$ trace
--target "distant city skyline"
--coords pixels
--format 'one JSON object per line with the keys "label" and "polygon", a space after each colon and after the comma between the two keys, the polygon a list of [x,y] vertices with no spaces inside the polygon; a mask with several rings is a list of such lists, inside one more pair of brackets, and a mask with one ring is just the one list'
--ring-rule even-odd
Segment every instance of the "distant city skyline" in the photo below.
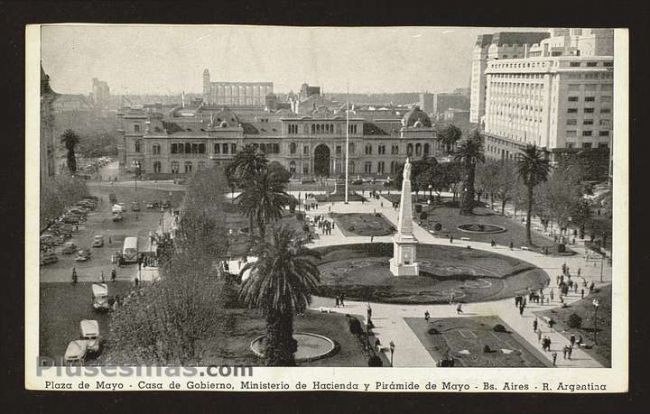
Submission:
{"label": "distant city skyline", "polygon": [[45,72],[50,75],[52,88],[59,93],[90,94],[93,77],[107,82],[112,94],[146,94],[169,95],[185,93],[202,93],[202,71],[209,68],[213,81],[273,81],[275,93],[297,92],[302,83],[321,86],[323,93],[353,93],[443,92],[469,87],[472,50],[477,35],[505,30],[528,31],[546,29],[534,28],[447,27],[375,27],[353,28],[267,26],[186,26],[164,25],[44,25],[42,31],[42,62]]}

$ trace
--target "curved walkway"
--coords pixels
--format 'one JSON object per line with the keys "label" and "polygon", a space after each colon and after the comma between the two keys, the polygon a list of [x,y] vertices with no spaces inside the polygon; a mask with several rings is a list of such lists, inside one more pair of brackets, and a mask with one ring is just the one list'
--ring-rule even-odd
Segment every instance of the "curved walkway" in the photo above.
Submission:
{"label": "curved walkway", "polygon": [[[432,319],[451,317],[463,317],[496,315],[527,341],[529,346],[541,350],[536,354],[545,356],[547,364],[552,360],[551,352],[542,352],[537,335],[532,328],[535,311],[561,306],[556,294],[555,299],[550,305],[528,303],[522,316],[512,299],[480,303],[464,304],[464,315],[457,315],[455,305],[404,305],[371,303],[373,314],[374,332],[384,346],[392,340],[395,344],[394,365],[404,367],[435,367],[435,361],[403,319],[407,317],[423,317],[425,310],[429,311]],[[554,284],[556,275],[561,274],[562,264],[566,263],[573,272],[580,268],[582,277],[588,282],[594,281],[596,286],[600,286],[600,266],[587,262],[585,250],[580,244],[571,247],[580,254],[566,257],[553,257],[515,247],[512,251],[506,246],[491,247],[489,243],[474,241],[456,240],[453,245],[465,246],[469,245],[474,249],[493,251],[535,264],[547,272],[551,279],[551,287],[557,292]],[[312,216],[320,214],[325,215],[332,210],[338,213],[381,213],[396,226],[399,213],[384,198],[379,200],[370,200],[364,203],[357,202],[343,203],[320,203],[318,209],[312,209],[306,214]],[[602,365],[582,350],[574,348],[571,360],[563,360],[562,349],[569,342],[562,334],[548,327],[543,321],[539,320],[539,326],[542,330],[542,334],[551,338],[552,345],[551,350],[558,353],[557,366],[586,368],[591,367],[602,367]],[[311,308],[365,316],[367,306],[365,302],[346,301],[345,308],[335,308],[331,298],[315,297]],[[370,242],[370,237],[345,237],[337,226],[332,231],[332,235],[320,235],[313,243],[314,247]],[[444,245],[449,245],[449,239],[436,237],[414,222],[414,236],[422,243]],[[603,284],[611,282],[611,267],[605,264],[603,275]],[[571,293],[564,299],[569,304],[580,299],[580,294]],[[375,241],[392,243],[392,236],[383,236],[372,239]],[[547,297],[550,289],[546,287],[545,292]]]}

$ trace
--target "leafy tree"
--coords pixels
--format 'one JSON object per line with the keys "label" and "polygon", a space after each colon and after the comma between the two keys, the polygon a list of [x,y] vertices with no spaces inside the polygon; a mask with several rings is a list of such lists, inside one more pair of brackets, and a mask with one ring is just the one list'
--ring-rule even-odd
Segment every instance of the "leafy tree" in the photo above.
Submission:
{"label": "leafy tree", "polygon": [[502,167],[502,162],[495,160],[489,160],[483,163],[479,163],[476,168],[476,179],[477,193],[479,194],[478,198],[480,201],[480,194],[487,193],[490,197],[490,206],[493,207],[494,203],[494,196],[500,186],[500,171]]}
{"label": "leafy tree", "polygon": [[47,177],[40,187],[40,209],[39,209],[41,224],[41,228],[44,228],[46,223],[59,217],[65,210],[65,208],[71,206],[89,194],[85,180],[67,175],[60,175],[53,177]]}
{"label": "leafy tree", "polygon": [[505,214],[505,207],[508,201],[512,200],[516,194],[519,183],[519,177],[517,173],[516,164],[510,160],[501,160],[497,178],[497,186],[496,193],[497,197],[501,202],[501,215]]}
{"label": "leafy tree", "polygon": [[459,162],[463,167],[465,176],[463,194],[461,201],[460,215],[469,215],[473,214],[474,201],[476,164],[485,160],[482,142],[483,138],[477,130],[474,130],[468,139],[462,141],[459,145],[454,156],[455,161]]}
{"label": "leafy tree", "polygon": [[549,161],[544,151],[535,145],[527,145],[525,149],[519,155],[517,162],[517,169],[520,177],[527,190],[527,207],[526,230],[526,237],[528,245],[532,245],[531,230],[531,218],[533,209],[534,197],[534,188],[548,179],[550,168]]}
{"label": "leafy tree", "polygon": [[304,312],[311,300],[311,294],[317,289],[320,279],[320,272],[314,261],[321,255],[305,247],[304,241],[291,230],[285,227],[281,227],[274,231],[270,241],[261,243],[256,253],[257,261],[246,264],[240,274],[250,270],[250,276],[242,285],[240,296],[245,303],[262,311],[266,319],[265,357],[267,366],[295,366],[294,354],[298,348],[293,336],[293,314]]}
{"label": "leafy tree", "polygon": [[588,200],[582,199],[575,205],[571,215],[573,222],[580,227],[580,237],[584,239],[585,229],[586,225],[588,224],[591,218],[591,205]]}
{"label": "leafy tree", "polygon": [[78,135],[71,129],[66,129],[61,137],[62,142],[67,150],[67,165],[70,172],[73,176],[76,173],[77,169],[75,151],[75,149],[80,140]]}
{"label": "leafy tree", "polygon": [[445,149],[445,154],[451,154],[456,143],[461,139],[462,135],[461,129],[452,124],[450,124],[437,131],[437,138],[443,145]]}
{"label": "leafy tree", "polygon": [[577,179],[577,177],[565,169],[555,169],[545,182],[536,187],[536,202],[535,206],[539,216],[544,219],[552,219],[562,228],[566,228],[573,213],[582,200],[581,186]]}
{"label": "leafy tree", "polygon": [[[424,158],[424,159],[413,161],[411,168],[411,181],[412,189],[416,194],[416,200],[418,199],[419,191],[427,189],[430,182],[430,176],[425,172],[436,165],[437,165],[437,161],[433,158]],[[402,188],[404,164],[400,164],[397,168],[391,180],[392,185],[399,190]]]}

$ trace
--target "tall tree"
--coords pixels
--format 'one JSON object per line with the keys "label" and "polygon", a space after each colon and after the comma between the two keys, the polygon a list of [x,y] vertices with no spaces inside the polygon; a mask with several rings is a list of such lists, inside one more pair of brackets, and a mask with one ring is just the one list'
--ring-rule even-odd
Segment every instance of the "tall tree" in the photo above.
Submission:
{"label": "tall tree", "polygon": [[295,366],[294,354],[298,348],[293,335],[293,314],[304,312],[311,300],[311,294],[316,290],[320,280],[320,273],[314,259],[320,258],[318,253],[305,247],[304,241],[288,228],[281,227],[273,233],[271,241],[262,243],[256,253],[258,261],[248,263],[241,271],[241,276],[250,268],[250,276],[242,285],[240,296],[245,303],[262,311],[266,320],[265,357],[267,366]]}
{"label": "tall tree", "polygon": [[77,169],[75,151],[76,146],[78,145],[80,140],[78,135],[71,129],[66,129],[61,137],[62,142],[67,150],[67,165],[70,172],[73,176],[76,173]]}
{"label": "tall tree", "polygon": [[480,194],[486,193],[490,195],[490,207],[493,208],[494,202],[494,197],[500,186],[500,171],[502,167],[502,163],[497,160],[489,160],[484,163],[477,165],[476,174],[477,193],[479,194],[478,198],[480,202]]}
{"label": "tall tree", "polygon": [[247,177],[242,184],[242,192],[237,198],[242,213],[257,224],[259,237],[263,243],[266,236],[266,226],[271,222],[281,218],[284,207],[290,203],[291,198],[286,191],[288,180],[287,175],[282,171],[276,168],[265,168]]}
{"label": "tall tree", "polygon": [[455,145],[461,139],[462,135],[461,129],[452,124],[450,124],[440,129],[437,133],[437,139],[443,144],[446,154],[451,154]]}
{"label": "tall tree", "polygon": [[526,237],[528,245],[532,245],[531,230],[531,218],[533,209],[534,197],[534,188],[548,179],[549,173],[551,168],[546,153],[541,149],[535,145],[529,145],[518,155],[517,166],[518,172],[527,190],[527,205],[526,228]]}
{"label": "tall tree", "polygon": [[455,161],[460,162],[463,167],[465,176],[464,183],[464,187],[461,201],[460,212],[461,215],[473,215],[474,199],[475,192],[474,185],[476,169],[476,163],[485,161],[482,140],[483,142],[483,138],[477,130],[473,130],[470,137],[460,143],[455,153],[454,157]]}
{"label": "tall tree", "polygon": [[[231,188],[233,195],[236,187],[241,187],[246,182],[250,182],[253,177],[259,175],[262,170],[268,168],[268,160],[264,154],[256,146],[250,145],[246,145],[235,156],[232,162],[226,166],[225,172],[228,183]],[[252,249],[254,241],[254,216],[249,215],[249,227],[250,245]]]}

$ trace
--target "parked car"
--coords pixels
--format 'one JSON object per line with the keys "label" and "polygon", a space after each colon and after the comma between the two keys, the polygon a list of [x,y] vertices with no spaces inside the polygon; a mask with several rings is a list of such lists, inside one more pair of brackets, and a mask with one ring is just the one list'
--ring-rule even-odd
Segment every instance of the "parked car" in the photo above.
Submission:
{"label": "parked car", "polygon": [[88,340],[74,340],[69,343],[64,355],[64,360],[66,364],[72,365],[76,364],[83,365],[85,361],[87,355],[88,349]]}
{"label": "parked car", "polygon": [[94,310],[98,311],[103,312],[110,310],[108,291],[108,285],[104,283],[93,283],[92,286],[93,302],[92,306]]}
{"label": "parked car", "polygon": [[105,246],[104,245],[104,236],[102,235],[95,235],[92,242],[91,246],[96,248]]}
{"label": "parked car", "polygon": [[131,205],[131,210],[135,212],[137,212],[141,211],[140,204],[139,202],[132,202]]}
{"label": "parked car", "polygon": [[78,216],[72,215],[64,215],[62,219],[63,222],[67,224],[78,224],[80,223],[80,219]]}
{"label": "parked car", "polygon": [[162,205],[163,208],[166,209],[170,208],[171,207],[171,203],[170,200],[165,200]]}
{"label": "parked car", "polygon": [[45,252],[41,254],[40,259],[40,265],[47,265],[49,264],[58,262],[58,258],[56,254],[53,252]]}
{"label": "parked car", "polygon": [[62,253],[67,255],[75,253],[78,249],[78,248],[75,243],[71,242],[66,242],[62,250]]}
{"label": "parked car", "polygon": [[82,249],[77,252],[77,256],[74,261],[83,262],[90,260],[91,256],[91,251],[88,249]]}
{"label": "parked car", "polygon": [[112,220],[114,222],[122,221],[123,219],[123,217],[121,213],[119,212],[115,212],[117,213],[113,213]]}
{"label": "parked car", "polygon": [[94,354],[98,354],[101,348],[101,339],[100,334],[99,325],[97,320],[82,320],[80,323],[81,338],[87,341],[87,348],[90,353]]}

